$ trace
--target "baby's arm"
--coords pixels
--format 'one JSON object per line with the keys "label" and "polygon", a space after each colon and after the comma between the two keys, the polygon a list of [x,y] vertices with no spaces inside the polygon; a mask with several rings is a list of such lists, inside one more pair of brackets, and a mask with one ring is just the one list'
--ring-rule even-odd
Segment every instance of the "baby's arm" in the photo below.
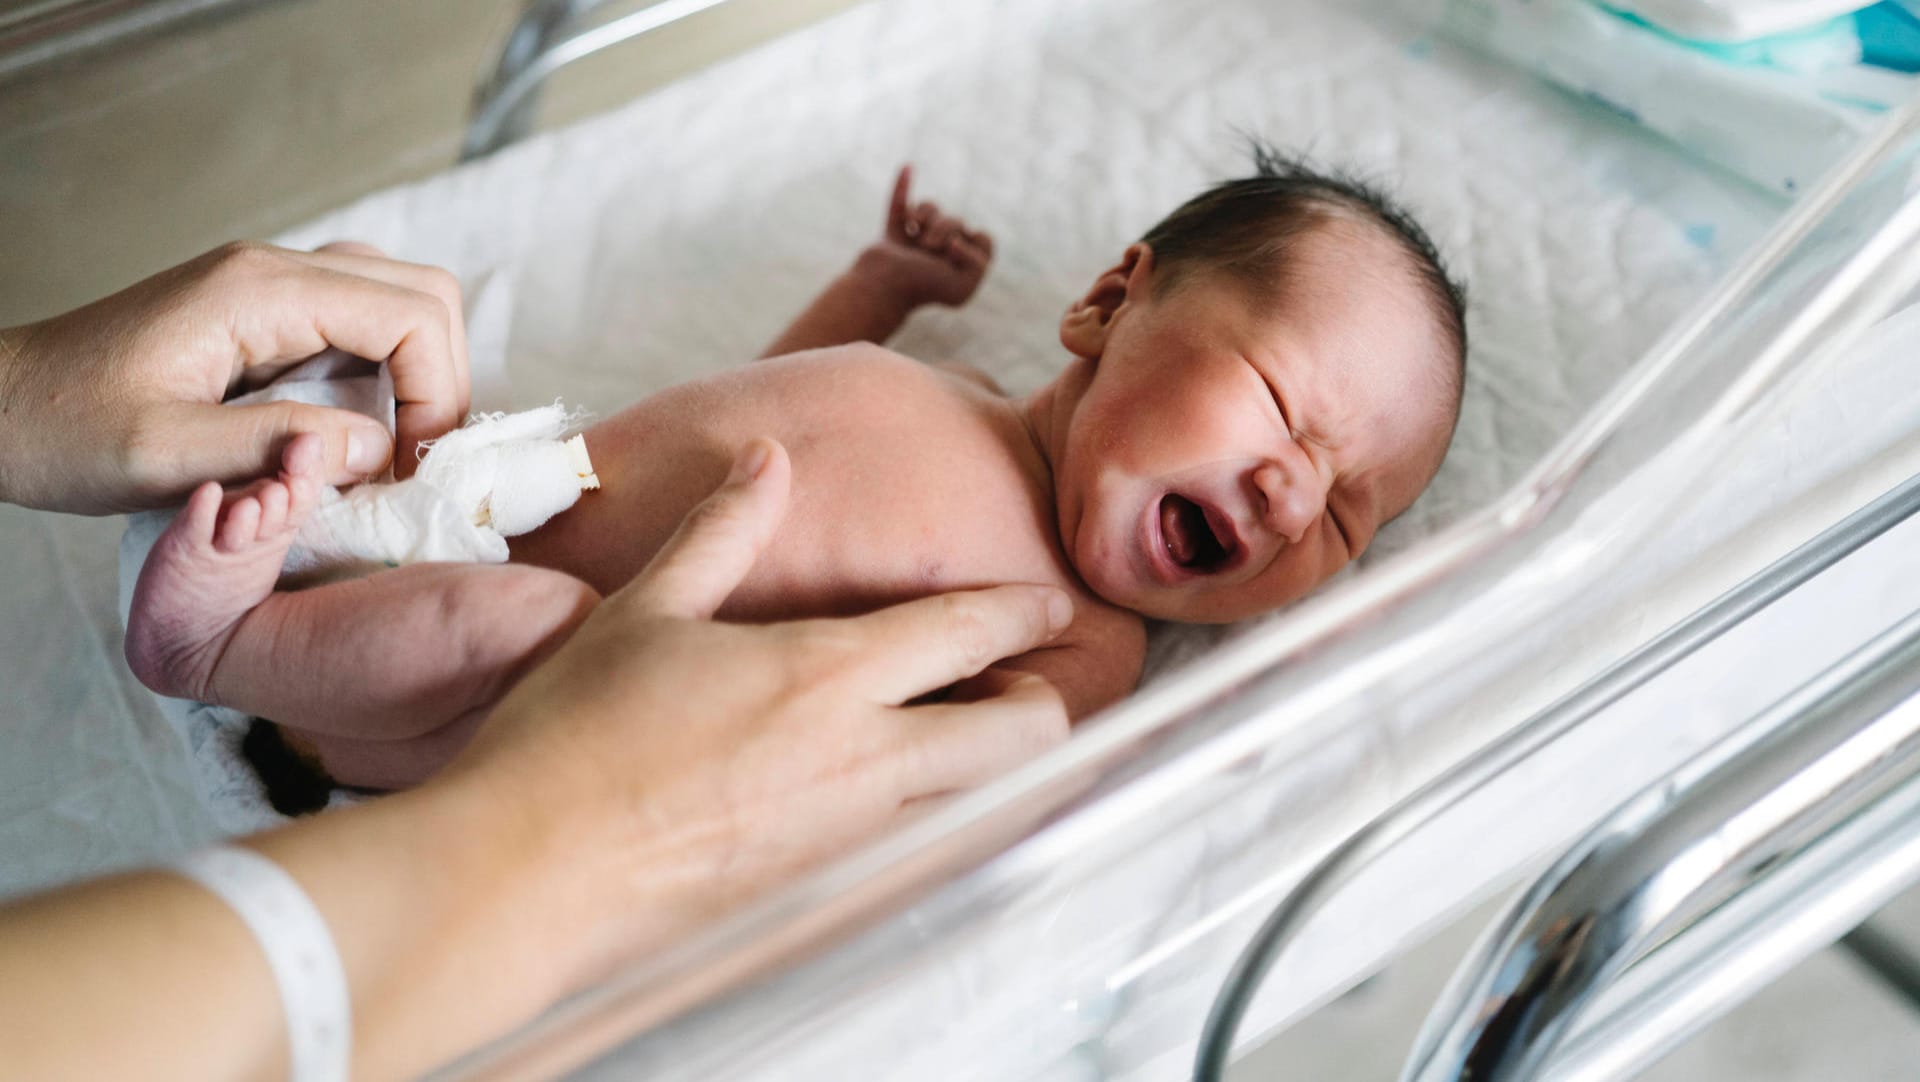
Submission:
{"label": "baby's arm", "polygon": [[914,309],[932,303],[958,307],[970,298],[982,280],[992,256],[992,240],[987,234],[970,229],[964,221],[944,214],[933,202],[910,203],[911,167],[902,167],[895,181],[883,239],[868,247],[761,355],[767,357],[860,341],[882,344],[895,333]]}
{"label": "baby's arm", "polygon": [[955,697],[964,700],[984,699],[1003,692],[1016,680],[1027,674],[1043,676],[1061,696],[1071,720],[1078,721],[1132,693],[1138,682],[1144,661],[1146,641],[1143,622],[1130,614],[1089,612],[1086,606],[1078,607],[1075,624],[1057,643],[999,662],[955,687]]}

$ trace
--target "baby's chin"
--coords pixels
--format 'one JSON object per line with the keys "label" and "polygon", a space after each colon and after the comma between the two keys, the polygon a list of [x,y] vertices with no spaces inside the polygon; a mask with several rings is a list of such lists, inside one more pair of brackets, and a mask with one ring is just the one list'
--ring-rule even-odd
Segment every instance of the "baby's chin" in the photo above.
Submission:
{"label": "baby's chin", "polygon": [[1081,579],[1094,594],[1108,603],[1150,619],[1182,623],[1211,624],[1228,623],[1254,613],[1220,614],[1220,599],[1206,597],[1201,591],[1167,587],[1159,584],[1146,584],[1125,570],[1109,568],[1103,561],[1089,560],[1084,564],[1070,552],[1069,557]]}
{"label": "baby's chin", "polygon": [[1169,587],[1158,583],[1146,584],[1125,574],[1111,576],[1100,574],[1099,564],[1091,564],[1083,570],[1075,560],[1076,571],[1091,591],[1108,603],[1150,619],[1175,623],[1221,625],[1260,616],[1282,607],[1279,603],[1261,603],[1204,579],[1195,579],[1190,586]]}
{"label": "baby's chin", "polygon": [[1108,603],[1153,620],[1199,624],[1225,624],[1262,613],[1266,608],[1248,610],[1246,604],[1223,594],[1211,582],[1200,578],[1185,586],[1172,586],[1150,579],[1150,572],[1134,565],[1135,552],[1118,531],[1105,537],[1091,532],[1084,533],[1065,551],[1068,561],[1087,589]]}
{"label": "baby's chin", "polygon": [[1219,599],[1181,591],[1173,591],[1165,595],[1144,599],[1142,604],[1123,606],[1145,617],[1162,621],[1191,624],[1227,624],[1261,614],[1268,610],[1263,608],[1249,611],[1223,607]]}

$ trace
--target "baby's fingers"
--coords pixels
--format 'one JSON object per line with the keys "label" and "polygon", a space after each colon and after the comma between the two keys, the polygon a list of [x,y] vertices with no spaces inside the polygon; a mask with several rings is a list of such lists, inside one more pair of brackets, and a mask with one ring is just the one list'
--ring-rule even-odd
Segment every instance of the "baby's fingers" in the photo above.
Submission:
{"label": "baby's fingers", "polygon": [[886,227],[887,235],[895,239],[909,239],[912,234],[908,232],[908,224],[912,217],[909,197],[912,175],[912,167],[904,164],[897,173],[891,196]]}
{"label": "baby's fingers", "polygon": [[946,250],[951,241],[962,231],[963,224],[958,219],[942,214],[935,208],[933,215],[927,226],[922,245],[931,251],[940,252]]}
{"label": "baby's fingers", "polygon": [[956,234],[947,244],[946,253],[949,262],[957,268],[972,271],[982,270],[990,261],[990,251],[976,244],[965,235]]}
{"label": "baby's fingers", "polygon": [[930,227],[939,214],[938,206],[930,202],[923,202],[914,206],[909,212],[904,223],[904,232],[908,238],[924,246],[924,237]]}

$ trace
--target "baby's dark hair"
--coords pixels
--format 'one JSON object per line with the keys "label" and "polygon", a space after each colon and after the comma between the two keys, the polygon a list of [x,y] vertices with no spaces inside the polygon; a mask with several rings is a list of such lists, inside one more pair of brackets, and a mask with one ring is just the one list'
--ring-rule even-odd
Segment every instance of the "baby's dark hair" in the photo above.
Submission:
{"label": "baby's dark hair", "polygon": [[1434,243],[1412,216],[1375,185],[1347,173],[1316,168],[1304,158],[1291,157],[1250,139],[1255,175],[1216,184],[1177,208],[1140,239],[1153,249],[1158,289],[1171,289],[1194,270],[1222,270],[1264,290],[1284,288],[1299,269],[1297,261],[1289,258],[1294,241],[1341,217],[1376,226],[1403,251],[1416,286],[1424,293],[1455,361],[1443,375],[1457,411],[1464,384],[1466,344],[1466,288],[1449,274]]}

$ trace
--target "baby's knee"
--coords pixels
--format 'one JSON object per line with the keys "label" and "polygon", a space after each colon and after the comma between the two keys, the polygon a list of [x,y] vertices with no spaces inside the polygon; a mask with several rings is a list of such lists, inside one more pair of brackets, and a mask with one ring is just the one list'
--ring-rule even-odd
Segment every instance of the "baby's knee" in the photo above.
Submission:
{"label": "baby's knee", "polygon": [[494,674],[485,697],[490,699],[504,693],[519,677],[558,647],[602,599],[595,589],[574,577],[546,569],[520,566],[487,567],[484,574],[464,575],[443,594],[441,622],[451,635],[456,636],[472,670]]}

